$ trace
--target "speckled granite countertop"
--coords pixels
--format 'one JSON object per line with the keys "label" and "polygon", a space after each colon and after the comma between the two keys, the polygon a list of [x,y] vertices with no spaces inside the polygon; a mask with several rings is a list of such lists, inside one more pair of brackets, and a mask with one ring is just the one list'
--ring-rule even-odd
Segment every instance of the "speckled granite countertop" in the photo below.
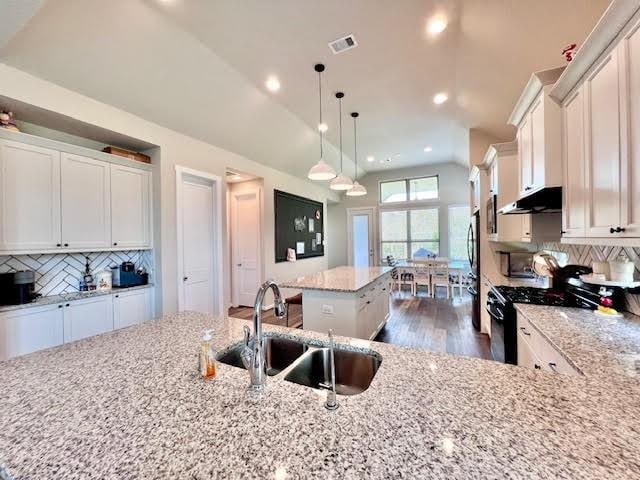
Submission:
{"label": "speckled granite countertop", "polygon": [[341,266],[332,269],[301,277],[286,282],[282,282],[281,287],[300,289],[323,290],[345,292],[355,292],[365,287],[393,269],[389,267],[361,267]]}
{"label": "speckled granite countertop", "polygon": [[549,285],[548,278],[544,277],[532,278],[527,278],[505,277],[499,274],[495,274],[500,278],[490,278],[487,274],[482,274],[484,281],[488,283],[489,286],[493,285],[496,286],[503,285],[513,287],[523,287],[548,288]]}
{"label": "speckled granite countertop", "polygon": [[575,308],[544,306],[525,304],[513,304],[518,312],[526,317],[529,321],[551,344],[562,355],[581,372],[590,377],[606,379],[617,375],[633,379],[640,383],[640,317],[627,313],[621,318],[610,318],[599,316],[590,310]]}
{"label": "speckled granite countertop", "polygon": [[73,301],[103,295],[110,295],[139,289],[152,288],[154,284],[148,284],[134,287],[122,288],[114,288],[109,291],[104,291],[78,292],[58,295],[44,296],[38,298],[34,301],[26,304],[14,305],[0,306],[0,313],[7,311],[50,305],[65,302]]}
{"label": "speckled granite countertop", "polygon": [[[332,413],[323,408],[324,393],[271,376],[265,396],[257,396],[247,391],[248,375],[244,370],[220,364],[218,379],[204,382],[197,374],[196,354],[202,329],[213,327],[216,344],[223,347],[241,339],[244,321],[184,313],[0,363],[0,456],[8,472],[17,479],[178,479],[276,478],[283,479],[415,479],[522,478],[585,479],[640,478],[640,387],[634,382],[557,375],[476,359],[470,359],[339,337],[338,343],[374,349],[384,358],[368,391],[352,397],[339,396],[340,408]],[[265,331],[324,340],[324,336],[315,333],[267,326]]]}

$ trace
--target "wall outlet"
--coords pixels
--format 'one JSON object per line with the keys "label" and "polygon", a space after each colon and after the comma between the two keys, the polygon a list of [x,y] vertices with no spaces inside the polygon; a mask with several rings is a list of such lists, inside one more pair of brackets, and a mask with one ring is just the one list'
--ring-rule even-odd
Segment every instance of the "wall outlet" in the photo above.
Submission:
{"label": "wall outlet", "polygon": [[334,309],[333,305],[322,305],[322,310],[321,308],[322,313],[327,314],[334,314]]}

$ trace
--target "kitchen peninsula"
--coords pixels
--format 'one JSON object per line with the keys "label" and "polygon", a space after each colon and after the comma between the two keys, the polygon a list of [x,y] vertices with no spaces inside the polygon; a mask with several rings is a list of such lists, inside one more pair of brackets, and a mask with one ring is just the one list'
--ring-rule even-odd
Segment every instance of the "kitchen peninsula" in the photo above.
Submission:
{"label": "kitchen peninsula", "polygon": [[304,329],[325,333],[332,328],[335,334],[369,340],[374,338],[385,324],[389,316],[389,286],[391,267],[363,267],[342,266],[302,277],[282,283],[282,287],[303,290],[303,306]]}

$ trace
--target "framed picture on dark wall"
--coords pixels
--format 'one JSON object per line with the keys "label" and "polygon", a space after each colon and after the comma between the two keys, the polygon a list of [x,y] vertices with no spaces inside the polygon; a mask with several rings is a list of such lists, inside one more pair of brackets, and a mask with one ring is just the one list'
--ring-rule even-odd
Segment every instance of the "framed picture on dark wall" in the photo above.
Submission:
{"label": "framed picture on dark wall", "polygon": [[287,249],[293,249],[296,253],[297,260],[320,256],[324,256],[324,242],[318,242],[317,237],[322,238],[324,232],[323,203],[274,189],[275,237],[275,259],[276,263],[287,261]]}

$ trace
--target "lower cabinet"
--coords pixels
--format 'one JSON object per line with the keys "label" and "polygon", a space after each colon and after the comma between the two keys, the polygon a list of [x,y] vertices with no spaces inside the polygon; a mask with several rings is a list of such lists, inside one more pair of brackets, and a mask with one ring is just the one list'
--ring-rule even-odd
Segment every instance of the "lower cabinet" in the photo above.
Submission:
{"label": "lower cabinet", "polygon": [[5,360],[14,357],[31,353],[40,350],[63,344],[63,310],[62,305],[50,305],[48,306],[20,309],[0,314],[0,360]]}
{"label": "lower cabinet", "polygon": [[534,328],[526,318],[519,314],[517,315],[517,358],[519,366],[556,373],[571,375],[580,375],[580,372],[575,369],[565,358],[561,353],[557,350]]}
{"label": "lower cabinet", "polygon": [[116,329],[127,327],[141,323],[152,318],[151,299],[150,289],[143,289],[141,290],[136,290],[120,293],[113,295],[113,327]]}
{"label": "lower cabinet", "polygon": [[0,361],[79,340],[117,329],[141,323],[153,317],[151,287],[108,295],[104,295],[39,307],[28,307],[0,313]]}

